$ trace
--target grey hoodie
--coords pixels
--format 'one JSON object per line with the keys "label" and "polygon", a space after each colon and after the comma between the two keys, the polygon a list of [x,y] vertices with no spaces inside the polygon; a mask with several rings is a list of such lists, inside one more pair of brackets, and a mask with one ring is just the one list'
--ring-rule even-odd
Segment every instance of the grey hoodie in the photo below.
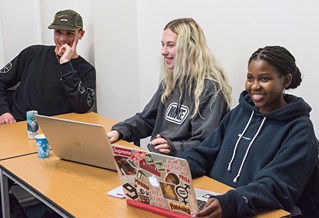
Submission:
{"label": "grey hoodie", "polygon": [[158,89],[143,111],[128,119],[113,126],[112,130],[117,130],[121,134],[123,139],[129,141],[135,141],[150,136],[154,139],[158,133],[164,138],[168,140],[171,150],[171,155],[177,155],[200,144],[208,135],[213,129],[217,127],[223,117],[228,111],[227,105],[225,100],[220,94],[216,95],[215,86],[212,82],[207,80],[205,83],[204,91],[200,99],[199,113],[194,118],[192,115],[194,108],[194,101],[192,95],[191,97],[186,94],[180,99],[180,94],[176,89],[168,99],[164,105],[161,101],[161,97],[163,89],[161,84]]}

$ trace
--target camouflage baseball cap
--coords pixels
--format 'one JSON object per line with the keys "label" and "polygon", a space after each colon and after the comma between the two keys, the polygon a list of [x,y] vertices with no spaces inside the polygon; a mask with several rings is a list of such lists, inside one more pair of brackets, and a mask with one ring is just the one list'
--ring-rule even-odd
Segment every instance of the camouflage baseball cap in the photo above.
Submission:
{"label": "camouflage baseball cap", "polygon": [[53,23],[47,28],[52,29],[71,30],[73,30],[83,29],[83,24],[82,17],[76,12],[72,10],[64,10],[56,13],[54,19]]}

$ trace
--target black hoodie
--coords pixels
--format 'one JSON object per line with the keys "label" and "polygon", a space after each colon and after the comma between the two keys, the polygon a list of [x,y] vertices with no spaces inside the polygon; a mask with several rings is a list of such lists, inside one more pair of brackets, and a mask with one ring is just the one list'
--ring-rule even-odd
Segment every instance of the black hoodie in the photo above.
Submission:
{"label": "black hoodie", "polygon": [[181,156],[189,161],[193,177],[207,175],[236,189],[216,197],[222,205],[223,217],[236,217],[254,215],[265,209],[274,209],[281,208],[291,212],[300,197],[314,170],[318,159],[318,142],[315,136],[312,123],[309,118],[310,106],[303,99],[287,94],[283,97],[288,104],[265,115],[260,113],[251,100],[249,95],[245,90],[240,96],[239,105],[226,115],[218,128],[214,130],[206,140],[196,148],[190,150]]}

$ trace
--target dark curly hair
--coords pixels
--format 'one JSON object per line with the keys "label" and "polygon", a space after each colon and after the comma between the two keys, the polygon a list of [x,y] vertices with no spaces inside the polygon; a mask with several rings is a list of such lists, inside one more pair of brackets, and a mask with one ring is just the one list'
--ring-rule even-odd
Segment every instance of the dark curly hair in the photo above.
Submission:
{"label": "dark curly hair", "polygon": [[277,70],[280,75],[286,75],[290,74],[292,75],[292,79],[291,84],[285,89],[292,89],[298,87],[301,83],[302,79],[301,77],[301,73],[299,69],[296,65],[296,62],[294,57],[286,48],[279,46],[267,46],[263,48],[260,48],[252,54],[252,55],[249,60],[248,65],[254,60],[262,60],[267,62],[271,65]]}

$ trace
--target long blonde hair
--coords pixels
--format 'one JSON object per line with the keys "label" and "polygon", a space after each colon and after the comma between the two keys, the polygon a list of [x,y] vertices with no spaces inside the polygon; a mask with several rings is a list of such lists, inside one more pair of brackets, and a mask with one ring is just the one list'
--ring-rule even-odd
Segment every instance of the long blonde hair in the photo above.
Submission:
{"label": "long blonde hair", "polygon": [[204,33],[200,26],[196,22],[193,18],[182,18],[173,20],[165,26],[164,30],[169,29],[177,35],[175,62],[174,70],[166,68],[164,58],[162,62],[163,72],[162,83],[164,91],[161,97],[162,104],[168,99],[176,85],[182,97],[183,93],[184,95],[185,85],[189,96],[193,96],[195,102],[194,110],[192,115],[193,117],[199,113],[200,97],[204,91],[205,80],[211,80],[216,87],[215,97],[220,93],[224,98],[227,104],[228,108],[230,108],[231,102],[231,88],[223,72],[216,65],[214,57],[207,45]]}

